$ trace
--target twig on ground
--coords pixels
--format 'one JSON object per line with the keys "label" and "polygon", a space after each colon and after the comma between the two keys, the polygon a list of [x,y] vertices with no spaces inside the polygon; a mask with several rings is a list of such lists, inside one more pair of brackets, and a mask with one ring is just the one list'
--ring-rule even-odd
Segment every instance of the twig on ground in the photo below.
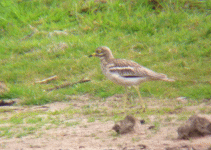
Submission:
{"label": "twig on ground", "polygon": [[86,79],[82,78],[82,79],[76,82],[70,83],[71,82],[67,82],[61,85],[57,86],[56,86],[53,88],[46,89],[45,91],[49,91],[56,90],[62,88],[69,87],[67,86],[72,86],[76,84],[83,83],[91,81],[90,79]]}
{"label": "twig on ground", "polygon": [[32,31],[32,33],[28,35],[27,35],[23,38],[19,40],[21,41],[25,40],[33,36],[34,34],[39,32],[38,29],[30,25],[29,26]]}
{"label": "twig on ground", "polygon": [[21,39],[19,40],[21,41],[25,40],[31,37],[35,34],[38,34],[49,35],[49,37],[51,37],[55,35],[66,35],[67,37],[68,33],[65,29],[64,31],[60,30],[55,30],[52,32],[43,31],[39,31],[37,28],[30,25],[29,26],[32,31],[32,33],[28,35],[27,35]]}
{"label": "twig on ground", "polygon": [[53,32],[49,32],[49,35],[50,37],[56,35],[66,35],[67,37],[68,33],[66,31],[54,30]]}
{"label": "twig on ground", "polygon": [[20,41],[26,40],[27,39],[31,37],[32,37],[35,32],[33,32],[30,34],[25,36],[24,38],[20,39]]}
{"label": "twig on ground", "polygon": [[55,76],[52,76],[48,78],[44,79],[40,81],[36,81],[35,83],[44,84],[44,83],[48,83],[49,81],[56,80],[57,79],[57,75],[53,75]]}

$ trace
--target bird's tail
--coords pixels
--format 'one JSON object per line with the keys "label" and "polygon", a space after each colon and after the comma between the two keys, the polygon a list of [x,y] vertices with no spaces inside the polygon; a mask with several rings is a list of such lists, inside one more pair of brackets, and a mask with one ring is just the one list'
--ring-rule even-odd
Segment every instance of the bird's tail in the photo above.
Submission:
{"label": "bird's tail", "polygon": [[173,79],[165,78],[161,80],[169,82],[175,82],[175,80]]}
{"label": "bird's tail", "polygon": [[170,82],[174,82],[176,80],[168,78],[165,74],[161,74],[160,72],[160,80]]}

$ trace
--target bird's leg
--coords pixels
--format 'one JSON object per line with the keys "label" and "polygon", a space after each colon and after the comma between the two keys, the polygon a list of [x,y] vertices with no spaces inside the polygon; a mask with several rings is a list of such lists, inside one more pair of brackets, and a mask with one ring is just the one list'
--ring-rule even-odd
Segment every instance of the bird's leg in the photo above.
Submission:
{"label": "bird's leg", "polygon": [[134,87],[136,90],[138,94],[139,98],[141,102],[141,107],[142,105],[143,112],[145,112],[145,104],[143,100],[139,91],[139,86],[134,86]]}
{"label": "bird's leg", "polygon": [[125,90],[124,101],[124,112],[126,115],[126,108],[127,96],[128,96],[127,91],[127,86],[125,86]]}
{"label": "bird's leg", "polygon": [[126,114],[127,116],[126,111],[127,97],[127,86],[125,86],[125,90],[124,99],[124,104],[123,109],[125,116]]}

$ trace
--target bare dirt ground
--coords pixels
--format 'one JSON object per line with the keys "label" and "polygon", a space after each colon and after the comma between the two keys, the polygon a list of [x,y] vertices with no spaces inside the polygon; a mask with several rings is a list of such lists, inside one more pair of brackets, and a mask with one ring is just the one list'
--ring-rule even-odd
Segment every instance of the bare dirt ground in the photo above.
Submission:
{"label": "bare dirt ground", "polygon": [[[80,119],[81,121],[79,125],[67,127],[61,126],[57,128],[53,128],[48,130],[43,129],[43,134],[40,136],[36,136],[36,134],[29,135],[19,138],[8,138],[0,137],[0,149],[7,150],[35,150],[39,149],[46,150],[79,150],[77,149],[86,150],[139,150],[143,149],[154,150],[206,150],[211,147],[211,136],[207,136],[200,138],[194,138],[187,140],[177,140],[177,128],[186,121],[184,120],[178,121],[177,116],[182,114],[177,113],[173,114],[168,114],[168,117],[175,118],[167,122],[161,121],[158,130],[150,130],[149,127],[153,125],[156,115],[149,114],[148,117],[149,121],[144,124],[140,124],[140,132],[136,132],[121,135],[117,135],[112,129],[115,123],[111,120],[104,121],[96,120],[93,122],[89,122],[87,116],[83,115],[79,117],[76,115],[75,119]],[[77,109],[83,109],[83,105],[87,104],[87,97],[77,97],[68,102],[59,102],[48,104],[44,106],[37,106],[27,107],[17,106],[15,107],[18,112],[30,111],[42,110],[52,112],[61,110],[69,107],[69,105],[74,106],[79,108]],[[205,117],[211,121],[211,115],[202,113],[198,111],[200,108],[205,106],[205,104],[194,106],[185,106],[182,111],[195,111],[195,113]],[[114,97],[109,98],[102,104],[96,101],[88,104],[92,105],[97,103],[110,108],[111,101],[117,101],[122,98],[117,95],[114,99]],[[148,107],[150,107],[149,103],[154,107],[158,106],[158,104],[152,104],[152,101],[148,100]],[[161,115],[160,118],[165,118],[167,115]],[[9,114],[6,115],[8,118],[11,112],[4,112]],[[210,108],[210,104],[208,107],[206,103],[206,107]],[[142,119],[141,117],[137,117],[138,119]],[[161,103],[165,105],[162,101]]]}

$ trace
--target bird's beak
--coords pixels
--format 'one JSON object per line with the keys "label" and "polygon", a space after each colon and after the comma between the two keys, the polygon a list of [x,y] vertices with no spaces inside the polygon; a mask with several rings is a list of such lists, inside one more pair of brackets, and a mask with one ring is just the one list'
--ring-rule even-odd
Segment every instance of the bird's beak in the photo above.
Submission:
{"label": "bird's beak", "polygon": [[98,54],[94,53],[93,54],[88,57],[94,57]]}

